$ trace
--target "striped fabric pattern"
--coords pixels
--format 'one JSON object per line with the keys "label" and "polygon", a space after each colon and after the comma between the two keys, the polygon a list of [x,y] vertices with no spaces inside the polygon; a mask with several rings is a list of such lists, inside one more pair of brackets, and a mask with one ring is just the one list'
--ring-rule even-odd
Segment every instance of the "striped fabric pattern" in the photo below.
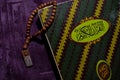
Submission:
{"label": "striped fabric pattern", "polygon": [[[46,37],[48,38],[48,43],[50,44],[51,50],[53,53],[60,71],[62,76],[64,80],[97,80],[99,79],[97,74],[96,71],[96,66],[98,61],[100,60],[104,60],[109,61],[110,67],[112,71],[112,75],[111,79],[114,79],[119,80],[120,78],[116,71],[120,68],[116,65],[119,64],[120,58],[120,48],[119,50],[120,44],[120,38],[119,40],[120,34],[120,14],[118,9],[120,5],[118,4],[119,2],[119,0],[74,0],[76,1],[72,0],[74,1],[70,1],[58,4],[57,9],[57,11],[55,19],[52,25],[46,33]],[[94,16],[94,15],[102,19],[106,20],[110,23],[110,27],[108,32],[102,37],[100,41],[95,44],[88,44],[85,46],[85,44],[76,43],[70,40],[69,36],[71,31],[72,31],[76,24],[80,23],[79,22],[87,17],[88,18]],[[42,18],[45,23],[45,18],[47,22],[47,20],[51,14],[51,12],[50,12],[52,7],[49,7],[45,9],[47,10],[40,10],[39,15],[42,23]],[[88,48],[89,50],[85,61],[84,61],[81,63],[85,65],[79,66],[82,57],[86,57],[82,54],[84,54],[85,47],[89,47]],[[96,8],[98,2],[100,2],[101,3],[99,7]],[[111,50],[114,52],[110,52],[111,47],[112,48],[115,48]],[[101,7],[103,8],[98,8]]]}

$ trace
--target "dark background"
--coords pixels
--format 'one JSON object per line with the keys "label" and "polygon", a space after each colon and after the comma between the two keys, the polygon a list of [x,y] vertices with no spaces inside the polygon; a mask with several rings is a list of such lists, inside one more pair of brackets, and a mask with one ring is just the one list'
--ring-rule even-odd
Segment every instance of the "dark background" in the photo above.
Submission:
{"label": "dark background", "polygon": [[[31,43],[29,48],[33,63],[34,63],[34,66],[29,68],[26,68],[24,62],[22,58],[21,52],[25,38],[26,24],[27,21],[29,16],[30,16],[32,10],[35,9],[39,4],[52,0],[0,0],[0,80],[55,80],[55,76],[52,65],[51,66],[50,58],[47,56],[51,54],[49,53],[48,53],[44,44],[44,42],[42,42],[39,44],[35,42],[33,42]],[[37,29],[36,20],[34,20],[34,23],[32,27],[32,32],[35,32]],[[66,0],[64,0],[57,0],[57,2],[62,2]]]}

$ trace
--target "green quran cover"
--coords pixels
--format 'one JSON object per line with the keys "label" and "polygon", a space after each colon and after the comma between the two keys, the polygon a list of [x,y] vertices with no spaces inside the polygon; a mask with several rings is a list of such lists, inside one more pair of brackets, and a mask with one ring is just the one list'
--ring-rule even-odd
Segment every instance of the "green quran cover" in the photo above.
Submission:
{"label": "green quran cover", "polygon": [[[45,34],[45,36],[49,45],[49,47],[54,58],[62,79],[65,80],[120,80],[120,68],[119,70],[120,62],[120,33],[120,1],[118,0],[70,0],[65,2],[59,3],[57,4],[57,8],[55,17],[54,21],[48,30]],[[50,17],[52,9],[52,6],[50,6],[42,9],[38,12],[42,25],[44,25],[46,21],[47,22]]]}

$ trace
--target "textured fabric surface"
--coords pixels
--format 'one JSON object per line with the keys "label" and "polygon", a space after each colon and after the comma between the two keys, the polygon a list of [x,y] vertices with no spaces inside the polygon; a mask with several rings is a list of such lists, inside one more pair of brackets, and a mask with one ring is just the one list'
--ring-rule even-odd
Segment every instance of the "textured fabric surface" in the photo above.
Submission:
{"label": "textured fabric surface", "polygon": [[[74,0],[66,3],[60,4],[57,7],[57,11],[55,19],[53,24],[46,33],[46,38],[47,38],[50,45],[51,50],[53,53],[57,63],[60,71],[64,80],[99,80],[99,77],[98,78],[96,66],[99,62],[103,61],[107,63],[111,69],[112,74],[110,80],[119,80],[120,80],[119,73],[120,72],[119,68],[120,64],[119,65],[120,59],[120,48],[119,50],[120,42],[120,37],[119,39],[120,33],[120,12],[119,8],[120,4],[119,5],[119,0],[113,1],[115,0]],[[82,42],[78,43],[73,40],[71,40],[71,31],[75,29],[76,34],[75,36],[80,39],[77,41],[81,41],[86,39],[91,39],[91,36],[95,35],[97,31],[97,34],[103,30],[108,26],[102,24],[101,27],[105,27],[100,29],[100,25],[95,26],[97,25],[94,22],[89,25],[87,24],[83,26],[82,23],[86,22],[87,23],[88,18],[92,17],[94,16],[107,21],[109,25],[109,30],[96,42],[96,39],[94,43],[94,41],[83,43]],[[48,20],[50,15],[51,15],[51,8],[48,7],[39,11],[40,13],[40,17],[44,25],[46,19],[46,21]],[[76,26],[79,22],[80,25],[80,21],[82,21],[81,25],[82,26],[77,29],[76,30]],[[104,78],[105,79],[100,79],[101,80],[109,80]],[[99,67],[99,71],[103,69],[105,68],[100,69]],[[96,18],[95,18],[91,20],[96,20]],[[44,20],[45,16],[47,18]],[[108,73],[107,70],[105,73]],[[100,74],[104,75],[104,73]]]}
{"label": "textured fabric surface", "polygon": [[[50,61],[48,57],[48,53],[47,53],[44,45],[45,44],[40,42],[40,44],[36,43],[37,42],[32,42],[29,47],[32,58],[34,65],[34,66],[30,68],[26,68],[23,60],[21,54],[22,47],[25,39],[25,35],[26,23],[29,16],[32,10],[40,4],[51,0],[0,0],[0,80],[55,80],[55,76],[52,68],[51,65]],[[34,32],[37,30],[36,26],[36,21],[34,21],[32,32]],[[63,0],[58,0],[58,2],[65,1]]]}

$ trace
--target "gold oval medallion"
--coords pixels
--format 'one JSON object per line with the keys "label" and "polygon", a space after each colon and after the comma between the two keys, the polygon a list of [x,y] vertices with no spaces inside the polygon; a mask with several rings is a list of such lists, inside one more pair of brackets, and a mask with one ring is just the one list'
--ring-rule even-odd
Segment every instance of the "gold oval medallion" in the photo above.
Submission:
{"label": "gold oval medallion", "polygon": [[101,37],[106,33],[107,33],[107,32],[109,29],[109,23],[106,21],[102,19],[91,19],[86,21],[85,21],[76,26],[72,31],[70,37],[74,42],[82,43],[89,42],[99,39]]}
{"label": "gold oval medallion", "polygon": [[101,80],[110,80],[112,72],[111,73],[111,68],[110,67],[105,60],[101,60],[97,63],[96,70],[97,74],[100,79]]}

